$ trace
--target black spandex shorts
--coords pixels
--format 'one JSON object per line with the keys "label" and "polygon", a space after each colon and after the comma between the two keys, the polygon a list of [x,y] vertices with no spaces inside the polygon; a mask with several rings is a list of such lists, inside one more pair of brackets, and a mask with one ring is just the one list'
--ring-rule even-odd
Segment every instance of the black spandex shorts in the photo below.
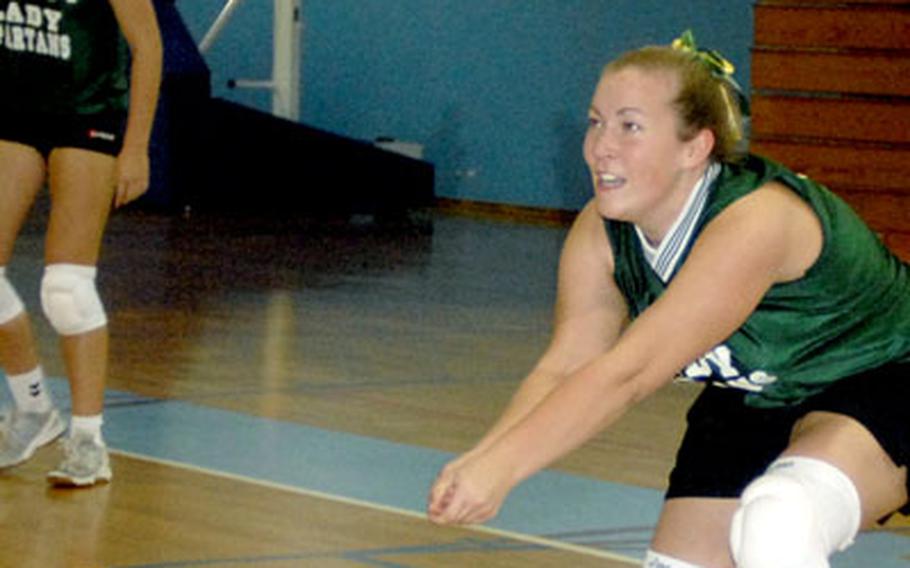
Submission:
{"label": "black spandex shorts", "polygon": [[[760,409],[744,405],[745,390],[706,386],[687,413],[688,427],[677,455],[676,464],[671,474],[666,497],[716,497],[735,498],[780,455],[788,445],[791,432],[796,422],[811,411],[828,411],[850,416],[862,424],[870,431],[896,464],[902,466],[910,465],[910,421],[907,417],[907,402],[910,398],[910,364],[894,363],[840,380],[822,393],[809,398],[798,406],[778,409]],[[910,512],[909,503],[901,511]]]}
{"label": "black spandex shorts", "polygon": [[117,157],[121,149],[126,117],[124,113],[117,112],[89,115],[68,115],[52,116],[44,114],[14,113],[0,114],[0,140],[14,142],[35,148],[47,159],[52,149],[67,147],[94,151]]}

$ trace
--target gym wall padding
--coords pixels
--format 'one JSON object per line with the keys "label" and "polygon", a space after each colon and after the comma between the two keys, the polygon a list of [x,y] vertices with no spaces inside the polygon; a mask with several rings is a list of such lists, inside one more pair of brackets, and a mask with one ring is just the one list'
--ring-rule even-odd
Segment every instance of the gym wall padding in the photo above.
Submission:
{"label": "gym wall padding", "polygon": [[211,96],[211,73],[172,0],[155,0],[165,51],[164,75],[150,151],[153,171],[150,190],[135,206],[173,212],[187,211],[302,216],[367,214],[396,217],[433,204],[435,167],[429,162],[378,148],[370,141],[354,139],[276,117],[254,108]]}
{"label": "gym wall padding", "polygon": [[270,114],[214,97],[207,106],[199,166],[207,178],[195,187],[191,195],[190,204],[194,210],[304,216],[367,214],[393,218],[430,206],[434,200],[434,168],[431,163],[378,148],[372,143],[349,138],[276,117]]}
{"label": "gym wall padding", "polygon": [[137,207],[168,211],[181,209],[199,181],[196,177],[196,162],[198,155],[200,126],[199,117],[204,115],[206,106],[211,98],[211,74],[172,0],[155,0],[154,4],[162,36],[164,59],[159,100],[149,149],[152,169],[149,191],[136,202]]}

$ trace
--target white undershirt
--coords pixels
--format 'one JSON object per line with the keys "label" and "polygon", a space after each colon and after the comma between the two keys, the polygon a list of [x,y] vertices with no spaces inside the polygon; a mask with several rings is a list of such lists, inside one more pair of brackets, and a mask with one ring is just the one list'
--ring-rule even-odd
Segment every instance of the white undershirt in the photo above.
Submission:
{"label": "white undershirt", "polygon": [[656,247],[651,245],[641,229],[635,224],[635,229],[641,243],[645,257],[651,267],[664,283],[668,282],[691,239],[696,223],[707,201],[710,187],[719,174],[721,169],[718,163],[712,162],[698,181],[686,202],[683,209],[663,239]]}

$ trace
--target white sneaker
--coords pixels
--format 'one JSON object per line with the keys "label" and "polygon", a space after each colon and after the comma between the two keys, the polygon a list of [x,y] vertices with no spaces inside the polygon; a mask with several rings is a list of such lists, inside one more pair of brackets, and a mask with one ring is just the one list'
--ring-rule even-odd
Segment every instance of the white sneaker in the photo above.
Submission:
{"label": "white sneaker", "polygon": [[46,412],[26,412],[15,409],[5,418],[0,426],[0,468],[7,468],[21,463],[29,459],[38,448],[51,442],[65,432],[66,426],[56,409],[52,409]]}
{"label": "white sneaker", "polygon": [[110,481],[112,476],[107,449],[103,443],[96,441],[92,436],[76,435],[62,440],[64,458],[57,468],[48,473],[49,482],[57,486],[83,487]]}

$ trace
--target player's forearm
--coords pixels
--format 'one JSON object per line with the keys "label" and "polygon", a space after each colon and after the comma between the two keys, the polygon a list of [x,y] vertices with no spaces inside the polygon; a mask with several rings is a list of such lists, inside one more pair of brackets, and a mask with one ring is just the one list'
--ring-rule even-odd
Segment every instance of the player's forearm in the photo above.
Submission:
{"label": "player's forearm", "polygon": [[153,36],[146,39],[140,44],[132,48],[132,61],[128,118],[124,138],[124,148],[145,152],[148,147],[158,101],[161,80],[163,56],[161,43],[157,36]]}
{"label": "player's forearm", "polygon": [[606,360],[598,360],[568,377],[530,412],[499,437],[486,451],[485,459],[493,460],[510,470],[513,482],[518,483],[567,454],[616,421],[633,405],[645,395],[638,382],[634,380],[634,373],[623,373],[615,368],[606,368]]}
{"label": "player's forearm", "polygon": [[484,451],[496,442],[499,438],[527,416],[543,400],[558,386],[561,379],[557,373],[537,368],[525,379],[513,395],[508,405],[494,424],[474,447],[470,453],[478,453]]}

